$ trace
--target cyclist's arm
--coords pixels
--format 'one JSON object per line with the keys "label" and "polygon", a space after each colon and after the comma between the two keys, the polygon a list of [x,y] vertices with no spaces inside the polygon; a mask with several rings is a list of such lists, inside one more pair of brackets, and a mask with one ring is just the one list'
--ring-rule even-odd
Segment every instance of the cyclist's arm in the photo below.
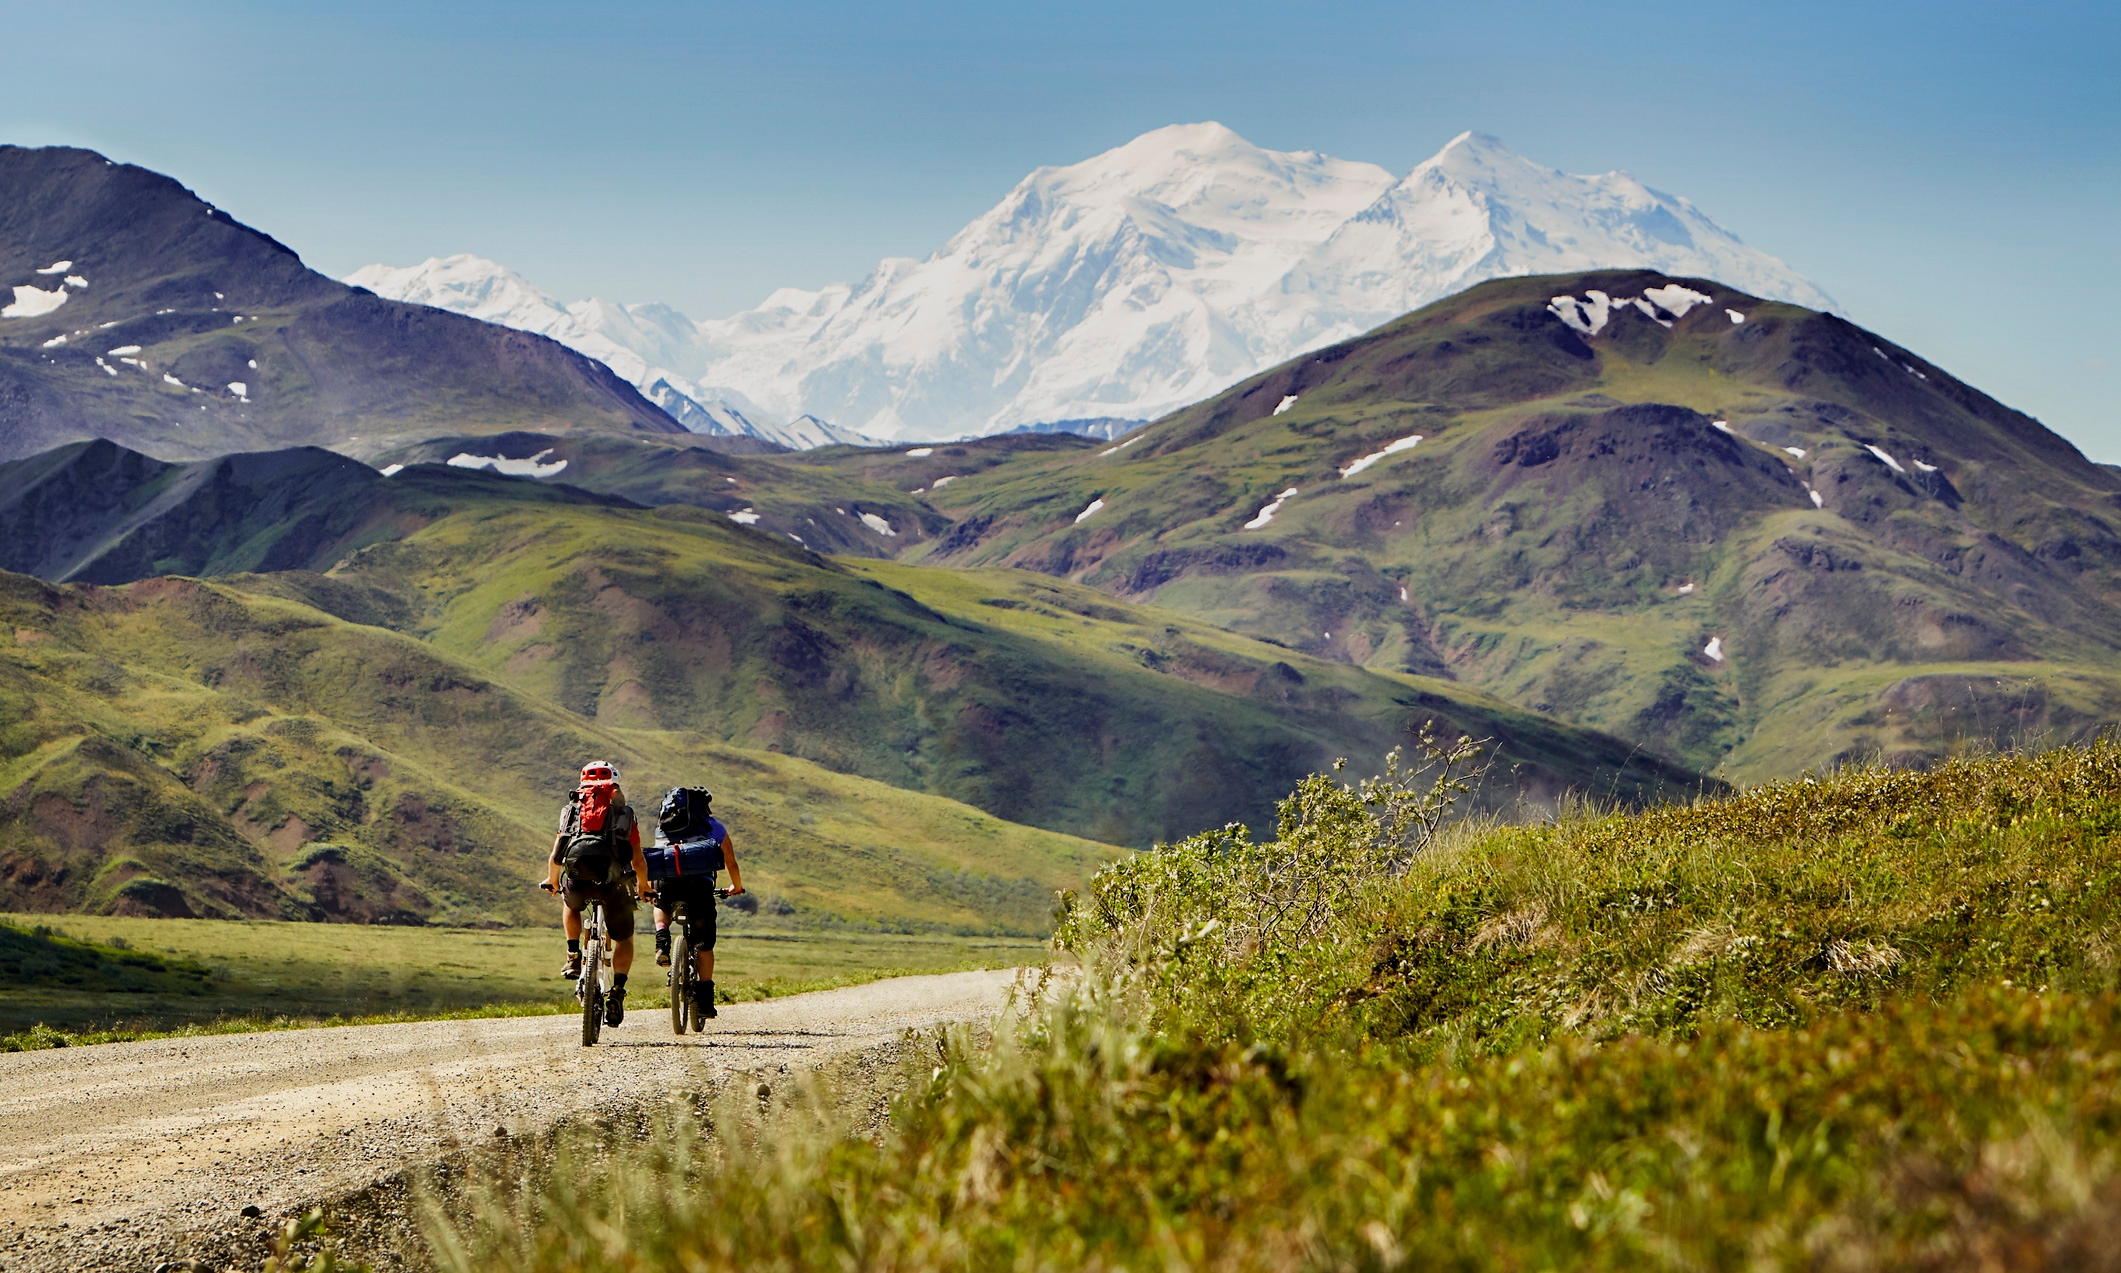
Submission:
{"label": "cyclist's arm", "polygon": [[564,832],[556,836],[548,861],[548,871],[545,884],[548,891],[557,889],[561,873],[561,853],[566,838]]}
{"label": "cyclist's arm", "polygon": [[648,876],[645,860],[641,845],[641,838],[637,820],[630,828],[630,840],[635,878],[639,883],[638,887],[652,889]]}
{"label": "cyclist's arm", "polygon": [[741,882],[741,876],[733,845],[733,837],[725,831],[721,846],[726,868],[729,874],[731,895],[741,894],[745,891]]}

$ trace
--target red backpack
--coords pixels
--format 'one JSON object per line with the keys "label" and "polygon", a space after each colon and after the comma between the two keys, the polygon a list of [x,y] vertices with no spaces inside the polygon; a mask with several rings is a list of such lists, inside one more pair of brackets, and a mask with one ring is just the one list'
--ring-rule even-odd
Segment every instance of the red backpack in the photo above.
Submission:
{"label": "red backpack", "polygon": [[563,849],[562,862],[571,877],[610,882],[631,871],[632,813],[616,781],[593,781],[584,783],[570,796],[574,806],[573,828]]}
{"label": "red backpack", "polygon": [[579,787],[580,829],[585,832],[601,833],[605,828],[609,812],[614,806],[625,807],[625,801],[615,781],[586,782]]}

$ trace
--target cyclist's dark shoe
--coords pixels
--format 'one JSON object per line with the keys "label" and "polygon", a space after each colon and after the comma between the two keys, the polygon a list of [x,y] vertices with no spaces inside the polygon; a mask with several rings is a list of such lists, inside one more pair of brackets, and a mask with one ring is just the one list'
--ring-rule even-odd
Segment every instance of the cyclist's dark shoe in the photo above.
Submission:
{"label": "cyclist's dark shoe", "polygon": [[715,1005],[713,983],[709,981],[700,983],[694,990],[696,1014],[707,1019],[714,1019],[719,1015]]}
{"label": "cyclist's dark shoe", "polygon": [[658,929],[654,935],[657,966],[669,966],[671,962],[671,937],[668,929]]}
{"label": "cyclist's dark shoe", "polygon": [[569,952],[562,974],[563,979],[574,980],[580,977],[582,961],[582,956],[580,952]]}
{"label": "cyclist's dark shoe", "polygon": [[624,987],[615,987],[609,992],[606,1003],[605,1023],[610,1026],[619,1026],[624,1020],[624,1001],[626,992]]}

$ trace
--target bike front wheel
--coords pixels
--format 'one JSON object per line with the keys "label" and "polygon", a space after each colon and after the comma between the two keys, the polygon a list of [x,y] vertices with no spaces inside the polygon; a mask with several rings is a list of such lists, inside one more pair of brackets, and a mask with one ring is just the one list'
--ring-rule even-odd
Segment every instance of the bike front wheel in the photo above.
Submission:
{"label": "bike front wheel", "polygon": [[691,992],[694,980],[692,954],[683,932],[673,933],[671,946],[670,1011],[674,1033],[683,1036],[690,1026],[692,1009]]}

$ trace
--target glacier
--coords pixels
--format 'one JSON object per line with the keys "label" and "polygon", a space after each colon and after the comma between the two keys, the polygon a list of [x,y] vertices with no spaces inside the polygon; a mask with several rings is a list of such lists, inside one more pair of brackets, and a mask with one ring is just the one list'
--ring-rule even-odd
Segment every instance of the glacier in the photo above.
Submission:
{"label": "glacier", "polygon": [[1219,123],[1163,127],[1073,166],[1039,168],[927,259],[887,258],[860,282],[775,292],[756,308],[727,318],[697,321],[666,305],[556,300],[501,264],[462,254],[401,268],[371,264],[345,280],[393,299],[429,304],[549,336],[609,365],[695,433],[762,437],[793,447],[955,439],[1080,418],[1153,419],[1305,351],[1357,335],[1406,312],[1490,278],[1625,267],[1712,278],[1755,295],[1825,309],[1833,300],[1778,259],[1745,244],[1684,199],[1651,189],[1624,172],[1576,176],[1534,164],[1484,133],[1464,132],[1402,178],[1377,165],[1255,146]]}

